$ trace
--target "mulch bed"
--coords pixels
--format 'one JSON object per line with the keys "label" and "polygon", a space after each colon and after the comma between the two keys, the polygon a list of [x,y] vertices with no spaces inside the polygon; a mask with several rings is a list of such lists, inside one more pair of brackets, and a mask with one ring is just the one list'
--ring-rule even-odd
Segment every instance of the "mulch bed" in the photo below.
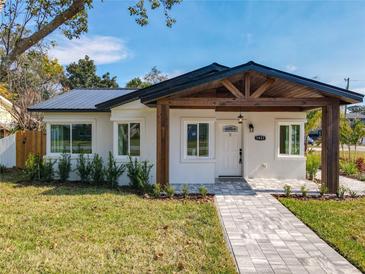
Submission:
{"label": "mulch bed", "polygon": [[305,197],[299,194],[293,194],[289,196],[287,196],[283,194],[273,194],[274,197],[278,199],[279,198],[292,198],[300,200],[327,200],[346,201],[359,199],[365,197],[365,195],[357,195],[356,197],[352,197],[346,194],[344,198],[339,198],[334,194],[326,194],[322,196],[309,194]]}

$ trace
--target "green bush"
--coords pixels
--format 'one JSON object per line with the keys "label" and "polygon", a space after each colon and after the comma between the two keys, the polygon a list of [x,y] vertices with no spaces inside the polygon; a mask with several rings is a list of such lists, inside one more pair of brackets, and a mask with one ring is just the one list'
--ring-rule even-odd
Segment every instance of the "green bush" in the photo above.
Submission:
{"label": "green bush", "polygon": [[341,199],[343,199],[347,191],[347,188],[346,188],[342,186],[340,186],[337,191],[336,194],[337,197]]}
{"label": "green bush", "polygon": [[155,183],[153,186],[152,193],[155,198],[159,198],[161,194],[161,185],[159,183]]}
{"label": "green bush", "polygon": [[301,192],[303,197],[307,197],[308,191],[308,190],[305,185],[302,185],[300,189]]}
{"label": "green bush", "polygon": [[58,161],[58,171],[59,179],[64,182],[65,180],[66,182],[69,177],[71,169],[71,155],[67,154],[62,154],[60,159]]}
{"label": "green bush", "polygon": [[340,168],[343,173],[348,176],[352,176],[357,174],[358,173],[358,169],[356,163],[349,161],[341,161],[340,164]]}
{"label": "green bush", "polygon": [[353,190],[349,189],[348,190],[349,194],[352,198],[356,198],[357,196],[357,192]]}
{"label": "green bush", "polygon": [[189,194],[189,189],[188,185],[184,184],[181,190],[182,194],[184,198],[187,198]]}
{"label": "green bush", "polygon": [[286,184],[285,186],[284,184],[284,193],[286,197],[289,197],[291,195],[292,191],[292,187],[291,186]]}
{"label": "green bush", "polygon": [[43,163],[42,162],[42,158],[37,154],[31,154],[33,153],[29,154],[25,163],[25,173],[28,178],[32,181],[41,179],[41,172]]}
{"label": "green bush", "polygon": [[105,173],[106,181],[111,185],[109,186],[113,187],[117,186],[118,182],[118,178],[123,174],[126,168],[127,167],[123,164],[118,165],[115,160],[112,153],[110,151],[109,154],[107,165],[104,172]]}
{"label": "green bush", "polygon": [[208,192],[207,188],[203,185],[202,184],[199,188],[199,192],[202,197],[205,198],[207,196]]}
{"label": "green bush", "polygon": [[146,191],[146,190],[149,186],[149,179],[151,170],[153,166],[152,164],[151,164],[147,161],[139,161],[135,158],[133,161],[131,157],[129,157],[129,161],[126,165],[127,169],[127,176],[129,177],[130,181],[130,186],[135,189],[141,191]]}
{"label": "green bush", "polygon": [[165,190],[168,197],[171,198],[174,196],[175,192],[175,190],[173,186],[169,184],[166,188]]}
{"label": "green bush", "polygon": [[80,178],[81,183],[86,183],[90,181],[92,168],[92,164],[89,158],[85,158],[84,154],[80,154],[78,160],[77,158],[76,171],[77,174]]}
{"label": "green bush", "polygon": [[319,189],[319,191],[321,198],[324,194],[328,193],[328,187],[323,183],[321,183],[321,185]]}
{"label": "green bush", "polygon": [[307,176],[309,180],[314,180],[315,177],[318,170],[320,166],[321,161],[319,156],[312,153],[310,153],[307,155],[306,162],[306,168]]}
{"label": "green bush", "polygon": [[95,154],[91,163],[91,178],[94,184],[99,185],[104,183],[104,173],[103,160],[101,156],[97,154]]}
{"label": "green bush", "polygon": [[54,171],[53,167],[56,161],[55,160],[47,159],[44,158],[41,167],[41,180],[49,182],[53,180],[54,178]]}

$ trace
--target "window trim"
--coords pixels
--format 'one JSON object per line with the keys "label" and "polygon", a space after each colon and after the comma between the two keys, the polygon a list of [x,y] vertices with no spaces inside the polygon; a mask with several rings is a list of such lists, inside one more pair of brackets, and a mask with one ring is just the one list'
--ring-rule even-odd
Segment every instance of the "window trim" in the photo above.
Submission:
{"label": "window trim", "polygon": [[91,132],[92,136],[91,143],[91,148],[92,152],[84,155],[89,156],[93,156],[96,152],[96,124],[95,120],[78,120],[74,119],[76,120],[50,120],[46,121],[46,148],[47,156],[55,157],[59,157],[64,153],[59,153],[51,152],[51,125],[70,125],[70,139],[71,149],[70,153],[66,153],[66,154],[71,155],[72,158],[76,158],[79,157],[80,153],[72,153],[72,125],[77,124],[91,124]]}
{"label": "window trim", "polygon": [[[277,120],[276,125],[276,148],[275,155],[277,159],[301,159],[305,158],[304,151],[304,127],[305,121],[303,120]],[[300,143],[300,151],[299,155],[294,155],[290,154],[291,150],[291,139],[292,125],[299,125],[300,127],[300,137],[299,141]],[[289,126],[289,154],[281,154],[280,151],[280,126]]]}
{"label": "window trim", "polygon": [[[181,161],[184,162],[208,162],[214,160],[214,131],[214,119],[204,118],[199,118],[195,119],[182,119],[181,132]],[[208,124],[208,156],[191,156],[187,155],[187,128],[188,124],[197,124],[198,132],[197,130],[198,137],[199,135],[199,124],[202,124],[200,123],[204,123]],[[199,140],[197,140],[198,146],[197,144],[198,151],[199,153]]]}
{"label": "window trim", "polygon": [[[142,158],[144,153],[143,151],[144,143],[144,119],[142,118],[138,118],[134,119],[120,119],[113,121],[113,154],[114,156],[117,160],[126,161],[129,159],[128,155],[119,155],[118,150],[118,138],[119,140],[118,131],[118,125],[121,124],[128,124],[128,131],[131,123],[139,123],[140,125],[140,155],[138,156],[132,156],[131,155],[132,159],[136,159],[138,160]],[[130,143],[128,140],[128,151],[130,151]]]}

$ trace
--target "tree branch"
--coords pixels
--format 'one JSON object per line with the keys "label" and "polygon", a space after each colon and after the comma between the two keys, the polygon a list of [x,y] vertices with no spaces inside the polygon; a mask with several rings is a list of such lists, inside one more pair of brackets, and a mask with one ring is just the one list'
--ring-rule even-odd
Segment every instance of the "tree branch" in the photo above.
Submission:
{"label": "tree branch", "polygon": [[75,0],[70,7],[63,12],[58,15],[49,23],[43,27],[38,31],[26,38],[19,40],[14,48],[7,57],[8,65],[15,61],[18,56],[42,40],[42,39],[62,25],[63,23],[72,18],[84,9],[86,4],[85,0]]}

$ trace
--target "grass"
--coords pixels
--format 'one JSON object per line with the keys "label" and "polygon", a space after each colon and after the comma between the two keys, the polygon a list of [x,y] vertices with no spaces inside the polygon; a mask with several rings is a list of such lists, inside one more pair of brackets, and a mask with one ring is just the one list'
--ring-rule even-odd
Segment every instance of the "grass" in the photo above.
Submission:
{"label": "grass", "polygon": [[363,272],[365,272],[365,197],[353,200],[335,201],[337,200],[300,200],[292,198],[280,198],[280,201],[287,207],[306,224],[310,227],[323,239],[336,249],[340,253]]}
{"label": "grass", "polygon": [[147,200],[135,195],[99,187],[68,185],[17,184],[18,175],[3,175],[0,184],[0,268],[2,273],[80,273],[171,273],[175,272],[188,273],[236,273],[235,266],[224,241],[218,217],[213,202],[182,201],[170,200]]}

